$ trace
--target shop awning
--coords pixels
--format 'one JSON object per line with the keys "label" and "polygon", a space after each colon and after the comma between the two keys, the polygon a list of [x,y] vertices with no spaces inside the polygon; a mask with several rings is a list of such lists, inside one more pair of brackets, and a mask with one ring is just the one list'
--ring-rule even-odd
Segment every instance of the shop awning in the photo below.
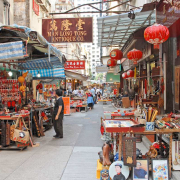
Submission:
{"label": "shop awning", "polygon": [[49,62],[49,58],[34,59],[32,60],[26,61],[26,63],[19,63],[19,64],[18,68],[22,70],[24,69],[25,70],[31,70],[46,69],[62,68],[63,68],[63,64],[60,61],[58,57],[51,57]]}
{"label": "shop awning", "polygon": [[[39,55],[38,51],[39,52],[44,53],[47,53],[43,56],[47,56],[48,53],[49,54],[55,56],[59,58],[61,62],[63,61],[62,58],[63,55],[60,50],[53,46],[42,36],[37,32],[25,26],[21,26],[14,24],[16,25],[8,26],[0,26],[0,37],[1,35],[0,43],[10,42],[19,41],[23,41],[28,43],[28,47],[32,46],[31,47],[29,51],[29,49],[28,53],[29,55],[31,53],[33,48],[38,52],[36,52],[34,53]],[[26,58],[27,60],[27,57]]]}
{"label": "shop awning", "polygon": [[77,79],[82,81],[86,81],[88,78],[88,77],[82,74],[77,73],[70,71],[65,70],[65,74],[67,78],[70,77],[68,78]]}
{"label": "shop awning", "polygon": [[10,60],[12,59],[17,60],[15,59],[20,59],[24,58],[25,53],[26,55],[25,48],[22,41],[17,41],[17,42],[1,43],[0,44],[0,60]]}
{"label": "shop awning", "polygon": [[44,77],[44,78],[47,77],[61,77],[65,78],[64,68],[56,68],[54,69],[45,69],[31,70],[23,70],[23,73],[28,71],[28,72],[32,74],[33,77],[37,78],[37,76],[39,73],[41,78]]}
{"label": "shop awning", "polygon": [[108,47],[112,46],[117,47],[115,46],[122,48],[126,42],[129,38],[132,33],[141,28],[146,26],[151,25],[156,21],[156,11],[154,10],[146,11],[142,12],[138,12],[139,10],[137,11],[135,11],[135,19],[131,19],[128,17],[128,13],[105,17],[99,18],[97,19],[98,29],[98,45],[102,47]]}

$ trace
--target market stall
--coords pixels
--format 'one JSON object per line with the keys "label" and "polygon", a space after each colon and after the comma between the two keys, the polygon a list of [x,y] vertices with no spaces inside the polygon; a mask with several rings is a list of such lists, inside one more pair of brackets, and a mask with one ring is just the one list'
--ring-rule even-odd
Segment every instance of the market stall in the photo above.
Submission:
{"label": "market stall", "polygon": [[[106,173],[106,179],[109,175],[109,178],[114,176],[111,170],[117,163],[121,163],[121,165],[128,168],[128,174],[127,179],[130,173],[134,176],[134,170],[136,168],[137,162],[142,162],[146,161],[148,167],[150,167],[148,174],[148,179],[151,175],[154,179],[156,175],[154,168],[154,164],[156,160],[163,163],[165,162],[167,167],[167,172],[164,172],[163,179],[171,179],[171,174],[172,168],[179,169],[177,161],[177,152],[179,139],[177,134],[180,133],[180,116],[172,113],[162,116],[158,116],[158,111],[154,108],[150,108],[146,109],[144,108],[142,109],[138,109],[130,112],[126,111],[125,113],[118,112],[104,112],[105,117],[101,119],[101,132],[105,137],[105,143],[102,151],[99,155],[100,159],[98,160],[97,171],[97,178],[101,178],[105,175],[104,172],[108,173],[108,176]],[[149,150],[144,154],[141,153],[141,149],[136,149],[136,143],[138,139],[138,136],[149,136],[147,135],[155,136],[154,140],[151,145]],[[119,118],[112,117],[117,114]],[[132,179],[136,179],[135,177]]]}

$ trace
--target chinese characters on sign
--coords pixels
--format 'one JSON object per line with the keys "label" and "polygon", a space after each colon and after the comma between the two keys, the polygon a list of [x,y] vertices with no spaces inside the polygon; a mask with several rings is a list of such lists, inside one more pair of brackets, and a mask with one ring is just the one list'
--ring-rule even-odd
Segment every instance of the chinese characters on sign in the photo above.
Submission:
{"label": "chinese characters on sign", "polygon": [[39,5],[34,1],[36,0],[33,0],[33,9],[36,15],[39,16]]}
{"label": "chinese characters on sign", "polygon": [[85,69],[85,61],[67,61],[64,66],[65,70],[76,70]]}
{"label": "chinese characters on sign", "polygon": [[92,42],[92,18],[64,18],[60,19],[43,19],[42,22],[42,34],[46,39],[48,41],[52,43],[73,42]]}

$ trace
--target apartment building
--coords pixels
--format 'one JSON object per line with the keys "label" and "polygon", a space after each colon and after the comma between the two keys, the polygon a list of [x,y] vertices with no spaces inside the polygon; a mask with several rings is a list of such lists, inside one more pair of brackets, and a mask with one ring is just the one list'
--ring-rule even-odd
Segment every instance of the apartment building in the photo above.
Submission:
{"label": "apartment building", "polygon": [[[93,77],[95,77],[97,73],[96,72],[96,66],[100,65],[101,64],[100,59],[100,54],[101,54],[100,50],[101,50],[99,46],[98,48],[98,35],[97,22],[97,18],[101,16],[105,16],[105,14],[96,13],[81,13],[83,12],[88,12],[97,11],[97,10],[90,6],[83,6],[77,9],[79,10],[77,11],[82,12],[78,14],[80,15],[78,16],[85,17],[93,17],[93,42],[91,43],[84,43],[80,45],[89,53],[90,61],[91,73]],[[98,0],[74,0],[74,4],[76,7],[81,5],[83,4],[101,2]],[[93,4],[94,7],[100,9],[105,9],[106,7],[106,3],[102,3],[104,4],[102,5],[99,3],[97,4]]]}

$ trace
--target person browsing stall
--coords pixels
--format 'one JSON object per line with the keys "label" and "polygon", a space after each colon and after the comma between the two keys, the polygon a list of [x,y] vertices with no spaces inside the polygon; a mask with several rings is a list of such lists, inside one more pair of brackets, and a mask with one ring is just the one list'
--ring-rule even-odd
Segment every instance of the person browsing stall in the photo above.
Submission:
{"label": "person browsing stall", "polygon": [[54,111],[54,129],[56,133],[57,134],[52,137],[59,138],[63,138],[63,125],[64,109],[64,103],[62,97],[62,90],[58,89],[56,91],[56,99],[57,99],[55,104]]}

